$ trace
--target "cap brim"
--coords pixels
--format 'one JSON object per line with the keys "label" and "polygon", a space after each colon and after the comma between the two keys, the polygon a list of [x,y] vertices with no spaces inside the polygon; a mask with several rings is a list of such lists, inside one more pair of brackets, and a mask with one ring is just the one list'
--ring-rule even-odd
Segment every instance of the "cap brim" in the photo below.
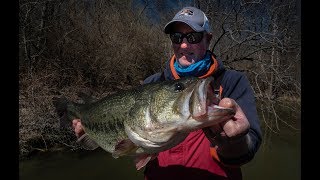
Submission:
{"label": "cap brim", "polygon": [[165,25],[164,31],[167,35],[168,34],[172,32],[172,27],[174,23],[178,22],[182,22],[186,24],[190,27],[195,31],[197,32],[201,32],[205,30],[204,28],[195,23],[189,22],[191,21],[177,20],[173,20],[169,22]]}

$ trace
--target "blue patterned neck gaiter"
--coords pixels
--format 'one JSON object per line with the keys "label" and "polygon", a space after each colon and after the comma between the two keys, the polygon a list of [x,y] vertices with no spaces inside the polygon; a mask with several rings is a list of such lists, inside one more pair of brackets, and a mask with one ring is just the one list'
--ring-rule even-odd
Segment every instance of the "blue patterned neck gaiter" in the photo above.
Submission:
{"label": "blue patterned neck gaiter", "polygon": [[177,60],[175,60],[174,65],[176,71],[178,75],[182,77],[187,76],[195,76],[197,77],[202,75],[206,73],[209,69],[212,63],[211,58],[210,52],[209,54],[207,51],[205,58],[187,67],[180,67],[180,66]]}

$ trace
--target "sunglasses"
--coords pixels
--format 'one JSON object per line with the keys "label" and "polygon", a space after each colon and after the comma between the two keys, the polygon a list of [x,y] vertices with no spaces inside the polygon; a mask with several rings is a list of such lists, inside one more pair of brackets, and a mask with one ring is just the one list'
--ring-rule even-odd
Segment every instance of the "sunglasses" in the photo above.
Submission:
{"label": "sunglasses", "polygon": [[171,41],[176,44],[181,44],[183,40],[184,37],[186,37],[187,41],[191,44],[196,44],[200,42],[201,42],[201,41],[203,37],[203,32],[193,32],[185,34],[177,32],[173,33],[171,33],[170,36]]}

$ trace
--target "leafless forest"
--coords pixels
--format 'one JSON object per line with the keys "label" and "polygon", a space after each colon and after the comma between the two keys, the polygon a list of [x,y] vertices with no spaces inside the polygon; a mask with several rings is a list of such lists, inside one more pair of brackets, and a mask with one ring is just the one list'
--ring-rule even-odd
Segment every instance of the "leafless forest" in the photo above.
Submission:
{"label": "leafless forest", "polygon": [[[20,157],[24,157],[34,151],[46,151],[58,147],[78,148],[72,131],[61,131],[51,100],[55,96],[65,95],[76,101],[78,92],[88,93],[98,98],[122,89],[128,89],[138,85],[141,80],[154,73],[161,71],[165,63],[172,55],[170,39],[162,31],[164,26],[173,16],[175,12],[186,5],[183,1],[174,1],[176,6],[170,7],[163,1],[158,0],[152,1],[146,0],[137,6],[132,0],[109,1],[93,0],[19,0],[19,135]],[[281,131],[280,124],[284,124],[295,131],[300,129],[297,120],[300,115],[301,70],[301,35],[300,0],[236,0],[232,1],[210,0],[199,0],[186,4],[201,8],[208,16],[214,33],[214,38],[211,47],[215,54],[222,59],[227,68],[242,71],[246,73],[254,89],[257,100],[261,123],[270,132],[277,133]],[[156,16],[158,21],[150,21],[150,16],[146,16],[146,12],[152,9],[157,11]]]}

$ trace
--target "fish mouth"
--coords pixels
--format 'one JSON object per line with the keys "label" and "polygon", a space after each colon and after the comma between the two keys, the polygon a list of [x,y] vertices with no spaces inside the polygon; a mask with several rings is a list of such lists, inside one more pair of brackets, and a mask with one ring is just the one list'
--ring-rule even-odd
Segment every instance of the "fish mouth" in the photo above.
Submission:
{"label": "fish mouth", "polygon": [[209,78],[202,79],[196,84],[195,89],[192,93],[189,104],[190,112],[192,118],[196,121],[193,125],[197,128],[201,128],[211,126],[220,123],[229,119],[235,115],[235,109],[222,107],[218,105],[221,98],[219,94],[219,90],[215,90],[211,85],[215,79],[212,77],[207,77]]}

